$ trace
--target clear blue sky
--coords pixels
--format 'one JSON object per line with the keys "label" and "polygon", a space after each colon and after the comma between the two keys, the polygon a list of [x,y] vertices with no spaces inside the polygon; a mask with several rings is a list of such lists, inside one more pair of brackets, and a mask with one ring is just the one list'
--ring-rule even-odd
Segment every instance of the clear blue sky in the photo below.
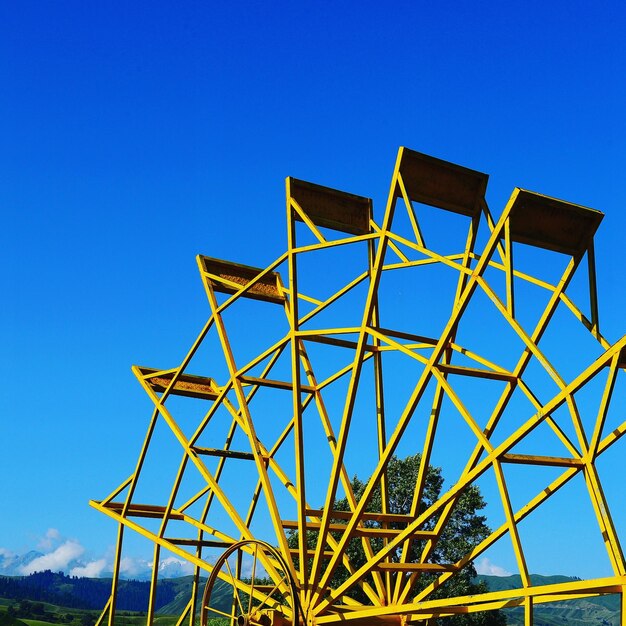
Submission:
{"label": "clear blue sky", "polygon": [[[626,46],[626,9],[622,2],[388,2],[105,2],[33,2],[25,0],[0,5],[0,254],[2,259],[0,321],[0,487],[0,547],[18,553],[37,546],[50,527],[81,544],[94,558],[105,553],[114,540],[114,525],[87,506],[87,499],[101,497],[130,473],[148,419],[144,395],[129,370],[132,363],[167,367],[178,361],[206,318],[206,306],[193,255],[200,253],[262,266],[284,248],[284,177],[290,175],[373,197],[382,207],[397,149],[400,144],[489,173],[491,209],[497,213],[515,185],[594,207],[607,213],[597,240],[602,322],[611,341],[626,331],[622,313],[626,302],[626,284],[622,277],[623,237],[626,225]],[[596,575],[593,562],[583,571],[562,571],[567,574]]]}

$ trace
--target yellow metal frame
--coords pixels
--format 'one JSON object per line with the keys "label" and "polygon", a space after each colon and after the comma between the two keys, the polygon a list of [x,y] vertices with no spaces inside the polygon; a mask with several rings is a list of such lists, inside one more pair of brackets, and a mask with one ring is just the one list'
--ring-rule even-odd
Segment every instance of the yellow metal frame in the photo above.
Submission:
{"label": "yellow metal frame", "polygon": [[[516,188],[496,223],[485,201],[486,175],[403,148],[398,153],[382,223],[375,222],[370,199],[287,178],[287,251],[264,270],[200,256],[197,261],[212,313],[180,365],[167,370],[134,366],[132,370],[155,407],[134,472],[106,498],[90,504],[119,523],[111,596],[98,623],[114,624],[124,533],[128,528],[154,542],[154,563],[147,624],[153,624],[159,557],[164,548],[196,567],[191,598],[178,623],[196,624],[202,576],[212,571],[215,558],[207,556],[241,542],[269,541],[282,557],[280,565],[268,551],[258,553],[265,571],[287,593],[293,584],[309,625],[350,621],[419,622],[456,614],[523,606],[526,624],[532,624],[534,605],[605,594],[621,594],[623,608],[626,603],[626,563],[594,462],[626,433],[626,422],[605,433],[605,422],[619,372],[625,365],[626,336],[611,345],[599,331],[593,237],[603,215],[597,211]],[[532,585],[518,525],[579,473],[583,478],[612,569],[609,578],[543,586]],[[383,327],[385,317],[380,285],[387,274],[436,265],[450,269],[456,288],[451,311],[439,336],[429,337]],[[432,555],[463,491],[488,471],[494,477],[506,521],[456,563],[435,563]],[[452,402],[477,443],[456,483],[424,511],[423,500],[427,466],[431,462],[443,401]],[[459,571],[508,534],[523,584],[519,589],[442,599],[432,595]],[[476,293],[488,299],[522,345],[513,368],[505,368],[457,341],[458,330]],[[564,379],[538,345],[561,304],[597,342],[601,353],[573,381]],[[387,468],[419,406],[429,407],[424,439],[416,451],[423,455],[409,515],[398,515],[389,510]],[[238,360],[226,317],[245,297],[276,305],[277,323],[287,324],[285,335],[247,361]],[[355,498],[346,464],[349,436],[360,420],[355,408],[357,393],[364,383],[374,386],[377,460],[361,499]],[[135,493],[158,422],[166,424],[180,446],[181,460],[166,503],[136,503]],[[301,291],[301,259],[329,250],[362,255],[362,269],[331,295]],[[446,255],[428,247],[419,217],[420,204],[456,214],[468,224],[465,249]],[[385,408],[383,355],[400,354],[422,367],[409,399],[397,419],[391,420]],[[508,464],[558,467],[561,474],[520,508],[513,507],[504,468]],[[320,481],[305,462],[307,420],[319,420],[332,462],[324,502],[310,502],[311,481]],[[483,427],[461,400],[455,382],[458,377],[503,381],[505,388]],[[561,277],[553,284],[516,268],[514,250],[518,244],[537,246],[570,258]],[[277,417],[282,429],[279,437],[267,442],[258,433],[265,415],[256,410],[255,398],[261,389],[265,393],[292,393],[291,413]],[[316,327],[317,319],[357,288],[366,293],[359,326]],[[225,468],[253,461],[258,478],[246,511],[237,506],[222,479]],[[549,298],[536,325],[527,329],[518,318],[515,286],[523,282],[545,290]],[[593,427],[585,429],[574,395],[605,367],[608,374]],[[569,456],[517,454],[511,450],[543,423],[551,429]],[[216,339],[228,374],[220,381],[188,367],[209,335]],[[518,389],[534,408],[500,444],[492,436]],[[180,424],[168,400],[176,395],[206,402],[206,412],[190,435]],[[589,289],[588,318],[565,292],[585,256]],[[541,402],[525,374],[531,361],[543,368],[559,390],[550,400]],[[308,352],[314,343],[337,349],[335,372],[320,381]],[[200,445],[205,430],[219,411],[230,417],[226,440]],[[190,471],[200,476],[205,486],[185,501],[181,501],[180,485]],[[348,380],[342,407],[329,406],[328,391],[337,381]],[[354,537],[359,538],[367,561],[361,567],[352,563],[346,549]],[[553,415],[561,406],[567,411],[576,440],[571,440]],[[253,523],[262,508],[272,526],[264,537],[258,537]],[[225,532],[212,522],[214,511],[227,514],[235,531]],[[245,593],[263,595],[237,570],[234,583]],[[408,562],[410,547],[416,539],[425,543],[418,563]],[[381,511],[367,511],[368,500],[377,489],[383,494]],[[292,445],[293,467],[287,471],[276,458],[288,452],[286,441]],[[175,521],[189,529],[187,537],[172,538],[167,532]],[[437,576],[427,587],[418,589],[417,584],[424,572]],[[334,511],[337,498],[346,497],[350,512]],[[284,358],[289,362],[289,376],[274,374]],[[245,450],[234,450],[231,445],[237,435],[244,435]],[[477,251],[479,228],[487,229],[487,242]],[[298,549],[290,547],[289,530],[298,530]],[[344,582],[335,586],[333,573],[344,567]],[[359,602],[349,593],[357,587],[367,601]],[[148,518],[158,520],[158,531],[141,521]],[[316,534],[316,550],[307,545],[311,532]],[[503,291],[490,276],[503,277]],[[435,394],[425,393],[432,382]]]}

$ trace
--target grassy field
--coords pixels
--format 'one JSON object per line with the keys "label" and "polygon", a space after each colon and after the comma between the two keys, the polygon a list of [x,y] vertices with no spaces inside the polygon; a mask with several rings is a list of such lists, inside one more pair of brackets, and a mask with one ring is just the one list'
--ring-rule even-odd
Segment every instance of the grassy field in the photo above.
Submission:
{"label": "grassy field", "polygon": [[[86,626],[94,623],[100,615],[100,610],[74,609],[41,602],[36,604],[40,605],[46,615],[29,617],[20,615],[19,608],[17,610],[16,618],[27,626],[57,626],[61,624],[68,626]],[[115,620],[116,626],[145,626],[146,620],[145,612],[118,611]],[[175,626],[179,615],[156,615],[153,621],[154,626]],[[9,606],[19,606],[19,601],[0,598],[0,626],[4,623],[2,617],[6,617]],[[220,619],[213,620],[209,619],[209,626],[223,626]]]}
{"label": "grassy field", "polygon": [[[99,610],[74,609],[55,605],[48,603],[35,603],[43,609],[43,615],[29,616],[20,614],[20,609],[16,608],[16,618],[28,626],[57,626],[61,624],[69,626],[87,626],[95,623],[100,614]],[[145,614],[136,612],[123,611],[116,613],[116,626],[144,626],[146,621]],[[176,626],[177,616],[157,616],[154,621],[155,626]],[[8,609],[11,605],[19,607],[19,601],[0,598],[0,617],[8,615]]]}

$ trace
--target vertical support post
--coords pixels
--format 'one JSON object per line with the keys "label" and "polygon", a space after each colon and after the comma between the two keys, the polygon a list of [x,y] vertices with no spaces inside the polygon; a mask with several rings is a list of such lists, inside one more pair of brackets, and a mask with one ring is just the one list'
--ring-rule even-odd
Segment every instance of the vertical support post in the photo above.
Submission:
{"label": "vertical support post", "polygon": [[418,245],[423,247],[427,247],[418,221],[410,199],[406,190],[401,172],[399,172],[397,180],[399,189],[400,189],[414,234]]}
{"label": "vertical support post", "polygon": [[506,297],[507,311],[512,318],[515,318],[513,274],[513,244],[511,238],[511,233],[510,218],[506,220],[504,227],[505,241],[506,282]]}
{"label": "vertical support post", "polygon": [[525,600],[524,605],[524,626],[533,626],[533,612],[534,614],[533,600],[532,596],[528,596]]}
{"label": "vertical support post", "polygon": [[[129,488],[127,493],[122,515],[126,515],[128,508],[133,497],[137,482],[138,477],[141,471],[156,424],[159,414],[157,408],[153,412],[146,436],[144,440],[136,467],[129,484]],[[114,626],[120,566],[123,540],[124,528],[124,524],[119,524],[115,555],[113,565],[112,588],[109,612],[108,626]]]}
{"label": "vertical support post", "polygon": [[305,473],[301,394],[300,357],[299,342],[296,334],[299,328],[297,268],[297,262],[295,250],[296,244],[296,228],[291,199],[290,178],[286,179],[286,190],[288,241],[289,296],[289,310],[292,382],[292,395],[294,422],[294,446],[297,494],[298,544],[299,563],[298,574],[300,591],[302,595],[301,601],[305,600],[308,587],[308,561],[307,548],[306,505]]}
{"label": "vertical support post", "polygon": [[192,589],[190,601],[189,616],[189,626],[195,626],[195,617],[197,609],[198,593],[200,581],[200,569],[197,565],[194,569],[194,575],[192,585]]}
{"label": "vertical support post", "polygon": [[587,249],[588,271],[590,298],[591,318],[592,326],[591,331],[597,339],[598,338],[599,328],[599,316],[597,290],[596,275],[595,258],[594,243],[592,238]]}
{"label": "vertical support post", "polygon": [[[384,398],[384,389],[382,355],[381,351],[375,351],[374,356],[374,376],[377,429],[377,444],[379,460],[382,455],[387,444]],[[381,474],[380,484],[381,492],[381,512],[384,514],[388,513],[389,503],[389,496],[387,468]],[[376,258],[376,252],[374,240],[368,240],[368,271],[371,278]],[[372,324],[377,328],[380,324],[380,318],[378,297],[376,292],[374,299],[372,313]],[[391,598],[391,572],[387,571],[385,575],[385,598],[380,599],[386,602]],[[374,346],[378,348],[380,344],[380,339],[374,336],[372,340]],[[388,538],[384,537],[382,545],[387,546]],[[388,528],[387,523],[382,523],[383,528]],[[420,232],[416,230],[416,235]]]}
{"label": "vertical support post", "polygon": [[155,542],[153,556],[153,562],[148,607],[146,621],[146,626],[152,626],[154,618],[156,599],[158,580],[158,573],[160,557],[160,545]]}
{"label": "vertical support post", "polygon": [[123,524],[120,523],[118,527],[118,533],[114,561],[113,565],[112,586],[110,601],[108,622],[108,626],[114,626],[117,596],[117,592],[119,577],[119,571],[121,559],[121,555],[123,540],[124,528]]}
{"label": "vertical support post", "polygon": [[626,626],[626,585],[621,587],[621,592],[620,597],[621,601],[620,606],[620,626]]}

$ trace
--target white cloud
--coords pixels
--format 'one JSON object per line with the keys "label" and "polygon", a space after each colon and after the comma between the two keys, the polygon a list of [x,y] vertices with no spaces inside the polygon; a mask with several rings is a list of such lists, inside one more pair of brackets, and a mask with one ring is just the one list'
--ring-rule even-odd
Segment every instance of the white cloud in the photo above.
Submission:
{"label": "white cloud", "polygon": [[103,557],[102,559],[94,560],[83,566],[75,566],[70,570],[69,575],[72,576],[94,578],[100,577],[100,576],[107,567],[107,561]]}
{"label": "white cloud", "polygon": [[17,558],[17,555],[9,550],[2,547],[0,547],[0,574],[5,574],[6,571],[13,565]]}
{"label": "white cloud", "polygon": [[488,575],[495,576],[510,576],[511,572],[508,571],[504,568],[491,562],[487,557],[483,557],[480,561],[475,564],[475,568],[478,574]]}
{"label": "white cloud", "polygon": [[41,539],[38,543],[38,547],[42,550],[48,551],[52,549],[55,544],[61,539],[61,534],[57,529],[53,528],[49,528]]}
{"label": "white cloud", "polygon": [[[65,538],[57,529],[51,528],[37,540],[40,552],[29,551],[24,554],[16,554],[5,548],[0,546],[0,575],[26,575],[46,570],[57,572],[62,571],[72,576],[96,578],[110,575],[113,569],[114,554],[112,547],[104,554],[93,554],[87,551],[78,540]],[[123,579],[149,580],[152,574],[153,560],[129,555],[125,555],[120,561],[120,574]],[[159,577],[164,578],[173,578],[193,574],[194,566],[189,562],[175,555],[168,554],[159,561]]]}
{"label": "white cloud", "polygon": [[43,555],[22,566],[19,571],[25,575],[38,571],[50,570],[55,571],[65,571],[70,563],[79,557],[84,553],[84,548],[80,543],[74,540],[67,540],[51,552]]}

